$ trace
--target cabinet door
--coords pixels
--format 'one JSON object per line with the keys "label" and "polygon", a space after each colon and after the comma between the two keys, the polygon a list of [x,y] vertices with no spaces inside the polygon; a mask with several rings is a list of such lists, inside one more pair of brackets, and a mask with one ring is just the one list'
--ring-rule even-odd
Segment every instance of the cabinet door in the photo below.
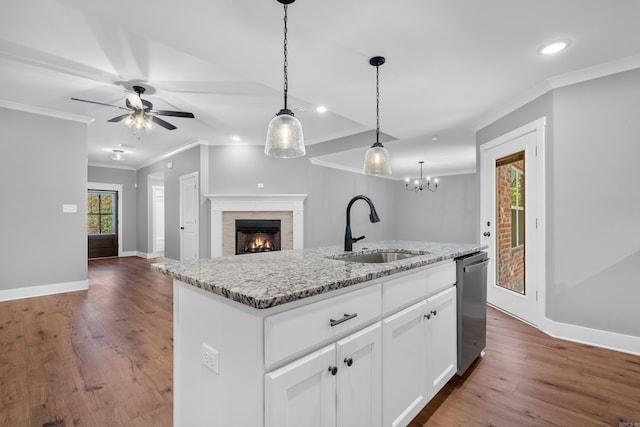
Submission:
{"label": "cabinet door", "polygon": [[335,366],[335,345],[332,344],[297,360],[265,375],[265,427],[334,427],[336,422],[335,399],[336,376],[330,372],[329,368]]}
{"label": "cabinet door", "polygon": [[457,369],[457,328],[456,305],[456,287],[454,286],[427,299],[427,309],[429,317],[426,322],[427,334],[427,373],[429,393],[428,399],[431,399],[453,376]]}
{"label": "cabinet door", "polygon": [[408,425],[411,420],[428,402],[426,382],[426,337],[424,324],[426,311],[427,301],[423,300],[393,315],[383,319],[383,369],[383,427]]}
{"label": "cabinet door", "polygon": [[380,427],[382,414],[381,401],[382,388],[381,381],[381,325],[379,322],[339,341],[336,346],[337,354],[336,365],[339,369],[337,376],[337,427]]}

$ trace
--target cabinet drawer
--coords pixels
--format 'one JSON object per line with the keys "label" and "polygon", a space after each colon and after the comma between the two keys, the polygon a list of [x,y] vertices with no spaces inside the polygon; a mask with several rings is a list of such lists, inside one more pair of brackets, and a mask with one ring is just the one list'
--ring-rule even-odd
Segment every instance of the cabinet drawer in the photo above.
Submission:
{"label": "cabinet drawer", "polygon": [[456,270],[454,262],[448,262],[397,278],[385,281],[383,285],[383,314],[388,315],[406,307],[420,300],[430,296],[449,286],[453,285],[456,281]]}
{"label": "cabinet drawer", "polygon": [[370,323],[381,316],[381,283],[294,309],[266,317],[264,321],[265,335],[265,368],[269,369],[278,362],[291,356],[297,355],[321,343],[331,340],[360,328],[364,325]]}

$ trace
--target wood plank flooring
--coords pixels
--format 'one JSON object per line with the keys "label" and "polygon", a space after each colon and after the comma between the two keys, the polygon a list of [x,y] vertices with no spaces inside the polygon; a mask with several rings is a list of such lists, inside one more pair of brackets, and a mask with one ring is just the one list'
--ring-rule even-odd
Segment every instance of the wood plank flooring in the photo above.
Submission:
{"label": "wood plank flooring", "polygon": [[[153,261],[131,257],[89,261],[90,290],[0,303],[0,426],[68,427],[76,426],[172,426],[172,287],[170,279],[148,269]],[[473,365],[463,378],[455,377],[413,421],[409,427],[434,426],[617,426],[621,422],[640,422],[640,357],[554,339],[496,310],[489,309],[487,356]]]}
{"label": "wood plank flooring", "polygon": [[88,261],[90,290],[0,303],[0,426],[172,426],[172,297],[172,280],[149,269],[152,261],[132,257]]}

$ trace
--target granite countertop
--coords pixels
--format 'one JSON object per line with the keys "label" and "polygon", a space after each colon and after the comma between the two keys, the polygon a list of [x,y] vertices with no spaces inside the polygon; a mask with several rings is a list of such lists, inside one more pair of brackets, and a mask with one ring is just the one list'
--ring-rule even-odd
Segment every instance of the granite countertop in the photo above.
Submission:
{"label": "granite countertop", "polygon": [[[364,282],[419,267],[473,253],[485,249],[487,245],[475,244],[441,243],[394,240],[354,244],[353,253],[344,252],[342,246],[290,250],[179,262],[168,260],[162,263],[153,264],[151,268],[175,279],[257,309],[263,309]],[[421,255],[401,260],[384,263],[367,263],[345,262],[342,258],[365,252],[378,252],[392,250]]]}

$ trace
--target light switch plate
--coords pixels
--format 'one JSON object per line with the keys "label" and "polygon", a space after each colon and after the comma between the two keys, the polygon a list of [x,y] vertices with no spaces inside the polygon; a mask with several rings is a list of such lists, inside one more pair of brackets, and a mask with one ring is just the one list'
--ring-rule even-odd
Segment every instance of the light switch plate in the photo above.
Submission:
{"label": "light switch plate", "polygon": [[77,205],[73,204],[63,204],[62,207],[62,212],[65,213],[76,213],[77,211]]}

